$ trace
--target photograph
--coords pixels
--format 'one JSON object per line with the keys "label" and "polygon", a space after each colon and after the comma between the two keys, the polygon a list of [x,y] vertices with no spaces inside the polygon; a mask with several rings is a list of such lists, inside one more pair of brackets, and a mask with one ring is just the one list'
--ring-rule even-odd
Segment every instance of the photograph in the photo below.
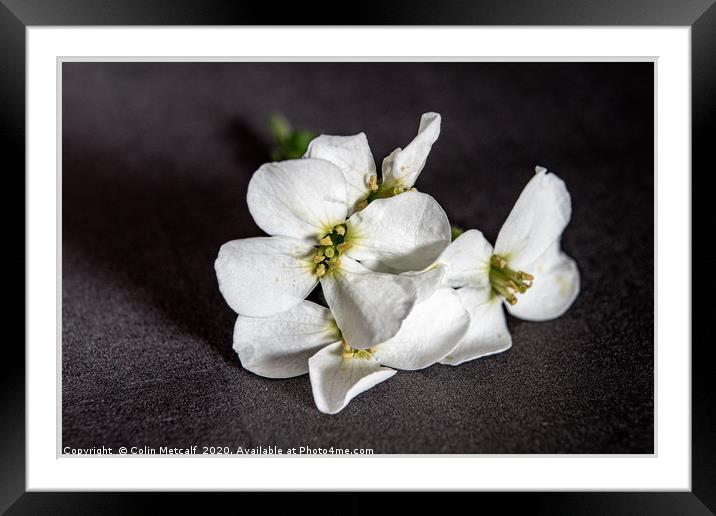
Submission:
{"label": "photograph", "polygon": [[396,491],[422,504],[423,493],[466,496],[488,510],[537,514],[693,516],[716,514],[716,450],[711,346],[693,333],[694,279],[702,269],[694,264],[694,198],[705,191],[692,183],[712,168],[716,116],[716,0],[615,0],[385,2],[340,17],[334,5],[276,5],[202,0],[0,0],[0,94],[6,176],[23,181],[24,215],[23,270],[24,345],[8,339],[0,392],[0,514],[143,514],[155,499],[167,510],[205,510],[209,496],[243,507],[257,493],[331,499],[354,513]]}
{"label": "photograph", "polygon": [[58,64],[59,227],[61,360],[60,455],[352,455],[655,454],[655,63],[652,59],[588,60],[268,60],[168,61],[67,59]]}

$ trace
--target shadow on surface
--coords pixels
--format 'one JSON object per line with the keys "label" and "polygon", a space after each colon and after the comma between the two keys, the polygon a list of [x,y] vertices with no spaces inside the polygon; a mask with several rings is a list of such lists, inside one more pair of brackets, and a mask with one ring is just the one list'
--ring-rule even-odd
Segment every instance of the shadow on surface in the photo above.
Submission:
{"label": "shadow on surface", "polygon": [[[231,334],[234,316],[225,303],[217,287],[213,263],[219,248],[225,241],[260,234],[243,202],[249,177],[239,171],[228,181],[193,170],[180,170],[170,161],[144,157],[135,161],[125,158],[122,152],[87,150],[80,142],[65,138],[63,142],[63,275],[68,272],[66,260],[74,260],[72,270],[91,274],[99,272],[133,296],[135,301],[150,305],[149,310],[158,309],[177,327],[218,349],[229,364],[240,365],[231,347]],[[234,119],[227,130],[227,135],[235,144],[237,159],[259,165],[266,159],[268,149],[250,127],[239,119]]]}

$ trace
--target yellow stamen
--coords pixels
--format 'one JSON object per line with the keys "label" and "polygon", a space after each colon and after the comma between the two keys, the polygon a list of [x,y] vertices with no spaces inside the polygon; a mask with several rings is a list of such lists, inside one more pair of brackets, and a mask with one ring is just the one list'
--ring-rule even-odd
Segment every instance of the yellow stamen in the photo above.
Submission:
{"label": "yellow stamen", "polygon": [[319,263],[325,260],[326,256],[316,255],[313,260],[315,264],[316,263]]}
{"label": "yellow stamen", "polygon": [[319,240],[319,244],[323,246],[332,246],[333,244],[332,240],[331,240],[330,236],[326,236]]}
{"label": "yellow stamen", "polygon": [[493,291],[511,305],[517,304],[518,299],[516,294],[525,294],[532,284],[531,281],[534,279],[532,275],[523,271],[515,271],[509,267],[506,260],[502,257],[497,255],[492,255],[490,262],[490,270],[489,277]]}
{"label": "yellow stamen", "polygon": [[373,175],[372,174],[369,178],[369,189],[373,192],[377,191],[378,189],[377,176]]}
{"label": "yellow stamen", "polygon": [[358,359],[371,359],[376,350],[376,347],[372,347],[367,349],[356,349],[351,347],[344,341],[342,341],[342,357],[345,359],[351,358]]}
{"label": "yellow stamen", "polygon": [[317,266],[315,271],[317,276],[320,278],[321,277],[326,274],[326,266],[322,263]]}
{"label": "yellow stamen", "polygon": [[351,246],[352,248],[352,243],[348,242],[344,242],[335,247],[336,248],[340,254],[341,253],[350,248]]}
{"label": "yellow stamen", "polygon": [[499,256],[495,255],[493,255],[491,259],[491,265],[499,269],[503,269],[505,268],[507,264],[506,260]]}
{"label": "yellow stamen", "polygon": [[344,341],[342,341],[342,358],[346,359],[353,358],[353,356],[354,350]]}
{"label": "yellow stamen", "polygon": [[338,235],[343,236],[346,234],[346,227],[342,225],[338,226],[336,226],[335,231]]}

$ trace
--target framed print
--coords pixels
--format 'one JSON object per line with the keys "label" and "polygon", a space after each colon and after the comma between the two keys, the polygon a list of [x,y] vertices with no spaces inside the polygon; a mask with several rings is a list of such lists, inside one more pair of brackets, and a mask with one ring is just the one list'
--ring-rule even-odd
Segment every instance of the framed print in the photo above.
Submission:
{"label": "framed print", "polygon": [[713,125],[715,7],[708,0],[680,7],[635,1],[597,7],[589,2],[542,6],[485,2],[479,7],[383,4],[375,18],[325,22],[221,4],[159,3],[138,7],[120,3],[6,2],[2,5],[3,93],[15,168],[26,170],[25,346],[6,378],[6,443],[3,508],[16,515],[83,504],[107,512],[143,503],[127,494],[88,497],[58,491],[481,491],[530,492],[519,498],[542,511],[708,514],[715,506],[708,347],[691,340],[691,177],[711,155],[707,129]]}

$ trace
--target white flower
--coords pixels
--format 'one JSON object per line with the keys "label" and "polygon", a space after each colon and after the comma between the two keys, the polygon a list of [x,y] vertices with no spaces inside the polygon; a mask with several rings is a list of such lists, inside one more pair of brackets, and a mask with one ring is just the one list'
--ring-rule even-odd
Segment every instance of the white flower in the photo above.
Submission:
{"label": "white flower", "polygon": [[365,348],[358,348],[348,341],[328,309],[309,301],[302,301],[288,311],[261,318],[240,315],[237,319],[234,332],[234,349],[238,354],[244,368],[262,376],[273,378],[284,378],[296,376],[309,372],[316,406],[323,412],[333,414],[343,409],[352,398],[395,374],[395,368],[408,370],[421,369],[433,364],[450,352],[467,332],[470,322],[458,295],[451,288],[439,288],[427,299],[417,304],[405,320],[399,332],[385,342]]}
{"label": "white flower", "polygon": [[503,302],[511,314],[524,320],[543,321],[559,317],[569,308],[578,295],[580,284],[579,272],[575,262],[560,250],[561,235],[571,218],[571,200],[563,180],[537,166],[536,174],[525,187],[499,233],[494,250],[478,230],[469,230],[458,237],[443,253],[435,263],[448,265],[445,283],[456,289],[471,318],[471,325],[463,340],[440,363],[454,365],[483,356],[503,351],[511,347],[511,339],[501,306]]}
{"label": "white flower", "polygon": [[378,182],[374,160],[365,133],[349,136],[321,135],[310,142],[305,158],[320,158],[331,162],[338,166],[346,179],[347,186],[347,199],[351,212],[364,208],[369,201],[392,196],[412,188],[424,166],[432,145],[437,139],[440,133],[441,116],[436,113],[424,113],[421,118],[417,136],[413,140],[405,149],[397,148],[382,162],[382,182]]}
{"label": "white flower", "polygon": [[373,342],[382,342],[395,335],[420,296],[419,290],[425,289],[416,278],[373,272],[356,260],[364,260],[397,270],[419,270],[433,262],[450,242],[450,226],[444,211],[432,197],[419,192],[408,192],[389,199],[376,200],[363,210],[348,217],[350,210],[346,194],[346,182],[340,169],[329,161],[309,158],[265,164],[252,176],[247,193],[248,207],[257,225],[271,236],[229,241],[221,247],[215,266],[220,289],[229,306],[240,315],[265,316],[288,310],[304,299],[321,282],[325,297],[346,338],[366,348]]}

